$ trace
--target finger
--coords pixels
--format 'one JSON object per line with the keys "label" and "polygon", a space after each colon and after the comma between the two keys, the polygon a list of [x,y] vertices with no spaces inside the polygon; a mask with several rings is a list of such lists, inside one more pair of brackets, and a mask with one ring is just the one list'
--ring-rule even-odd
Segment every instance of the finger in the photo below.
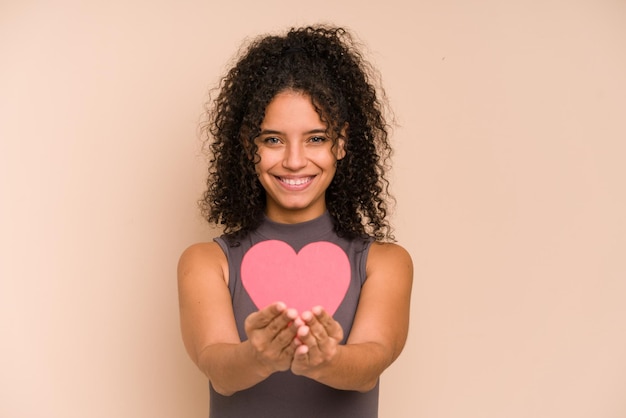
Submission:
{"label": "finger", "polygon": [[260,310],[250,315],[246,319],[246,327],[253,329],[259,329],[265,327],[272,322],[275,318],[286,310],[286,305],[280,301],[275,303],[271,304]]}
{"label": "finger", "polygon": [[300,318],[306,323],[308,323],[311,321],[317,320],[314,314],[310,311],[305,311],[301,314]]}
{"label": "finger", "polygon": [[305,370],[309,368],[310,364],[310,355],[309,357],[310,352],[309,347],[305,345],[301,345],[295,349],[293,355],[293,359],[291,367],[292,371],[296,374],[301,374]]}
{"label": "finger", "polygon": [[297,312],[293,309],[288,309],[275,316],[262,330],[268,340],[269,341],[273,341],[280,333],[291,325],[292,325],[294,320],[297,316]]}
{"label": "finger", "polygon": [[323,326],[326,332],[330,337],[340,342],[343,338],[343,330],[340,324],[336,321],[320,306],[317,306],[312,309],[312,313],[320,324]]}
{"label": "finger", "polygon": [[313,338],[311,335],[309,326],[305,325],[301,325],[303,326],[298,327],[296,335],[297,339],[303,344],[307,344],[308,345],[310,339]]}
{"label": "finger", "polygon": [[294,321],[292,320],[278,331],[274,336],[272,343],[273,344],[283,350],[289,347],[293,342],[295,347],[299,342],[294,342],[297,338],[297,334],[299,327],[295,325]]}
{"label": "finger", "polygon": [[314,306],[311,310],[312,315],[314,315],[316,319],[325,325],[325,326],[329,324],[333,321],[334,321],[332,317],[327,313],[323,307],[319,306]]}
{"label": "finger", "polygon": [[309,333],[315,340],[317,345],[321,341],[327,339],[329,336],[327,331],[324,326],[312,312],[306,310],[301,316],[304,321],[309,329]]}
{"label": "finger", "polygon": [[307,324],[299,328],[297,337],[308,346],[308,355],[306,359],[307,364],[311,365],[332,357],[337,350],[337,346],[343,338],[343,330],[340,324],[336,321],[325,311],[320,307],[316,307],[309,311],[304,311],[300,317]]}
{"label": "finger", "polygon": [[299,346],[296,344],[294,339],[290,340],[285,346],[281,347],[279,356],[280,360],[285,362],[285,367],[289,367],[293,360],[295,353]]}
{"label": "finger", "polygon": [[[319,364],[326,356],[323,347],[329,345],[323,342],[322,338],[325,338],[326,341],[330,341],[327,336],[323,337],[319,337],[313,334],[311,327],[303,326],[298,331],[297,339],[301,340],[306,349],[299,347],[296,351],[297,354],[302,354],[297,359],[302,362],[304,362],[309,366]],[[319,323],[316,325],[323,331],[323,329]]]}
{"label": "finger", "polygon": [[298,361],[302,361],[307,359],[309,351],[309,347],[306,345],[302,345],[298,347],[297,347],[294,354]]}

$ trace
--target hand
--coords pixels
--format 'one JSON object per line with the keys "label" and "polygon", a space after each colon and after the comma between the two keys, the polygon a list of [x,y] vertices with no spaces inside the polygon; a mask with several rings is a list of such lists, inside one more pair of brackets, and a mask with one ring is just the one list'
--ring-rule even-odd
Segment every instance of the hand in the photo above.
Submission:
{"label": "hand", "polygon": [[287,309],[284,303],[276,302],[257,312],[250,314],[245,321],[245,330],[254,356],[264,369],[264,375],[268,376],[274,372],[288,370],[291,365],[292,359],[297,346],[295,339],[298,328],[294,321],[298,316],[298,312],[294,309]]}
{"label": "hand", "polygon": [[298,328],[295,342],[298,346],[295,351],[293,360],[291,367],[292,372],[297,375],[302,375],[314,378],[315,372],[332,362],[338,354],[339,344],[343,338],[343,330],[340,324],[336,321],[321,307],[318,306],[309,311],[304,312],[294,323]]}

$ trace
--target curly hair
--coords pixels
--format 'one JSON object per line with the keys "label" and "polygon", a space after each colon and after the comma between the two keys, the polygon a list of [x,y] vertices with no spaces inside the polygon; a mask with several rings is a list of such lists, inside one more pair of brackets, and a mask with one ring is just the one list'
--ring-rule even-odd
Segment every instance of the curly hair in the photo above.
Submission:
{"label": "curly hair", "polygon": [[208,117],[205,127],[210,155],[207,188],[200,203],[203,215],[209,222],[223,225],[225,234],[238,235],[255,229],[261,223],[266,203],[265,192],[255,172],[255,164],[259,158],[254,140],[259,134],[266,107],[278,93],[290,90],[308,95],[321,120],[327,125],[329,137],[337,141],[345,127],[345,157],[337,162],[336,173],[326,192],[326,206],[334,222],[335,231],[341,236],[352,238],[369,236],[379,241],[394,240],[387,219],[388,180],[384,178],[391,152],[388,136],[388,127],[384,114],[386,104],[377,73],[362,56],[353,37],[343,28],[318,25],[301,28],[291,28],[284,36],[268,35],[253,40],[240,54],[240,58],[220,82],[217,96],[208,108]]}

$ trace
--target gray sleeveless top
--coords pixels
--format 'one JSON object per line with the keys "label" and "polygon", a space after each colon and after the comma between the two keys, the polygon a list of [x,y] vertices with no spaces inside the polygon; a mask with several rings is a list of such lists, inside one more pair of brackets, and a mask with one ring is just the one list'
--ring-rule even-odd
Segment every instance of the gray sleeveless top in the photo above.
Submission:
{"label": "gray sleeveless top", "polygon": [[[344,331],[344,344],[351,330],[362,286],[366,278],[366,260],[372,239],[350,240],[338,237],[333,230],[333,222],[330,214],[326,213],[321,217],[299,224],[281,224],[265,219],[259,228],[245,236],[236,239],[225,235],[215,239],[227,256],[229,269],[229,285],[238,332],[242,342],[246,339],[244,321],[248,315],[266,306],[265,301],[284,301],[291,307],[287,296],[280,294],[274,297],[271,288],[287,281],[297,295],[299,289],[304,300],[296,302],[307,309],[319,304],[334,312],[333,318],[341,324]],[[374,418],[378,416],[378,386],[366,393],[334,389],[308,378],[294,375],[289,371],[274,373],[265,380],[252,387],[229,396],[219,395],[210,384],[210,418],[217,418],[265,418],[345,418],[349,417]],[[330,283],[337,276],[342,276],[342,284]],[[328,290],[340,295],[329,295],[324,292]]]}

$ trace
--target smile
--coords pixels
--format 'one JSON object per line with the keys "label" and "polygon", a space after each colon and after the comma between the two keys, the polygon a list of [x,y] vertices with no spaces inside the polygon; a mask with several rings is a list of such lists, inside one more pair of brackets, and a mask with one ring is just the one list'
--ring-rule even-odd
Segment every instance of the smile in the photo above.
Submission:
{"label": "smile", "polygon": [[290,186],[301,186],[305,185],[309,183],[313,180],[313,176],[309,177],[295,178],[288,178],[278,177],[279,180],[283,183]]}

